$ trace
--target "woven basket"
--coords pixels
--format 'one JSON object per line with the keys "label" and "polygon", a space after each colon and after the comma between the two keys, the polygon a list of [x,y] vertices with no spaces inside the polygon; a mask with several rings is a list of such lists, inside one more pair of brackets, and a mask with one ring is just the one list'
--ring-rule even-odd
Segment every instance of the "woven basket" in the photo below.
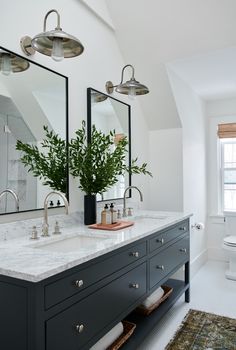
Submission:
{"label": "woven basket", "polygon": [[136,324],[126,321],[122,321],[122,322],[124,329],[123,333],[106,349],[109,350],[117,350],[127,341],[134,331],[136,327]]}
{"label": "woven basket", "polygon": [[136,308],[135,311],[143,315],[148,315],[153,311],[163,302],[168,298],[171,293],[172,293],[173,289],[172,287],[165,286],[161,286],[164,291],[164,294],[161,299],[159,299],[156,303],[152,304],[149,308],[144,307],[146,306],[141,305]]}

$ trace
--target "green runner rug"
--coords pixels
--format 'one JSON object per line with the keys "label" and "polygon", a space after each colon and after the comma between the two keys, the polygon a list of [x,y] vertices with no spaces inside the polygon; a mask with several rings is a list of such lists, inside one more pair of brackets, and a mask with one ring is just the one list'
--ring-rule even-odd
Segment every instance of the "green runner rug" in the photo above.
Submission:
{"label": "green runner rug", "polygon": [[[179,329],[176,333],[174,337],[167,346],[164,350],[236,350],[236,319],[233,319],[226,317],[204,312],[195,310],[190,310],[183,321]],[[235,314],[236,312],[236,305],[235,307]]]}

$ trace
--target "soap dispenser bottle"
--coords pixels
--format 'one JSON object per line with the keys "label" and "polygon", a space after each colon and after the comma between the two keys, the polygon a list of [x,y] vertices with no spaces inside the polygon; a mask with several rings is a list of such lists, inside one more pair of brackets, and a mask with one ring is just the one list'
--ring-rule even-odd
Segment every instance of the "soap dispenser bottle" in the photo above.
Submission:
{"label": "soap dispenser bottle", "polygon": [[114,208],[114,204],[112,202],[110,205],[111,220],[111,222],[112,224],[117,223],[117,212]]}
{"label": "soap dispenser bottle", "polygon": [[101,223],[102,225],[111,224],[111,215],[107,204],[105,204],[103,211],[101,213]]}

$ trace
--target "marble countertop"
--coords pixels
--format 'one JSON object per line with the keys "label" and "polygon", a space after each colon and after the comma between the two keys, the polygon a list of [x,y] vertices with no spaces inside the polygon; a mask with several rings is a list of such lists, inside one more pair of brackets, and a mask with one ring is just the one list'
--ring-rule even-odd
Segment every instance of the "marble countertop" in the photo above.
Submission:
{"label": "marble countertop", "polygon": [[[0,225],[0,274],[16,278],[33,282],[37,282],[109,252],[138,240],[178,222],[191,216],[191,214],[176,212],[167,212],[139,211],[136,216],[127,218],[127,220],[134,221],[134,225],[124,229],[116,231],[108,231],[91,229],[81,224],[81,220],[74,220],[73,217],[57,216],[62,228],[62,235],[52,235],[48,238],[42,237],[37,241],[28,239],[32,224],[39,224],[31,220]],[[89,247],[67,252],[47,249],[46,245],[49,247],[51,243],[58,242],[78,236],[82,237],[87,236],[95,238],[94,243]]]}

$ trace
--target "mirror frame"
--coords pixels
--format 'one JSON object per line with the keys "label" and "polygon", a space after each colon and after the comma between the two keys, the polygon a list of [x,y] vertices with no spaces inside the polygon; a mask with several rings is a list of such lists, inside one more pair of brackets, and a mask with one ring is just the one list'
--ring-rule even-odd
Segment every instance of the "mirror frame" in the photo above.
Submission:
{"label": "mirror frame", "polygon": [[[131,165],[131,106],[128,104],[111,96],[106,94],[91,87],[90,87],[88,88],[87,89],[87,138],[88,142],[91,142],[91,138],[92,120],[92,105],[91,101],[92,91],[94,91],[103,95],[126,106],[128,107],[128,142],[129,140],[128,147],[128,162],[129,168]],[[120,198],[111,198],[103,200],[97,201],[98,202],[102,202],[113,201],[123,199],[123,197],[118,197]],[[131,181],[132,177],[131,174],[128,174],[128,186],[131,186],[132,180]],[[131,198],[131,189],[129,189],[127,198]]]}
{"label": "mirror frame", "polygon": [[[32,60],[28,59],[28,57],[23,56],[4,47],[0,46],[0,49],[10,53],[10,54],[15,55],[23,59],[28,61],[31,64],[33,64],[48,71],[57,75],[60,76],[65,79],[65,101],[66,99],[65,108],[65,135],[66,145],[68,146],[69,136],[69,116],[68,97],[69,99],[68,90],[68,77],[51,69],[36,62]],[[43,210],[43,208],[37,208],[33,209],[18,211],[14,211],[0,214],[0,216],[22,213],[27,212],[32,212],[36,211]],[[69,203],[69,165],[67,160],[66,168],[66,175],[67,187],[65,195]],[[65,206],[59,206],[61,207],[51,208],[47,208],[51,210],[54,209],[58,209]],[[67,148],[67,158],[68,160],[69,155],[68,151],[68,147]]]}

